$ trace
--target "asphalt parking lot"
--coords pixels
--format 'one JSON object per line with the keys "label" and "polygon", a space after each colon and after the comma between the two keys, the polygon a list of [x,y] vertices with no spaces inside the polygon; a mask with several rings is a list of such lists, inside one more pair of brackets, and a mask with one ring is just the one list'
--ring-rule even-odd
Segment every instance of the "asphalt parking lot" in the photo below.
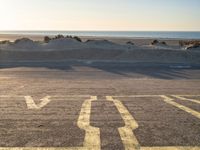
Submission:
{"label": "asphalt parking lot", "polygon": [[190,98],[187,94],[187,98],[180,96],[182,98],[170,98],[178,95],[169,96],[163,95],[142,95],[120,96],[109,96],[105,97],[89,96],[47,96],[39,100],[29,96],[22,96],[14,97],[13,96],[0,96],[1,109],[0,113],[1,117],[0,123],[1,127],[0,133],[1,141],[0,140],[1,149],[11,148],[36,147],[66,147],[66,149],[101,149],[121,149],[154,148],[159,148],[161,149],[166,147],[177,148],[200,148],[200,111],[197,111],[200,107],[199,103],[196,103],[190,100],[193,100],[199,102],[199,99]]}
{"label": "asphalt parking lot", "polygon": [[0,150],[49,150],[88,149],[119,150],[124,149],[128,150],[141,149],[200,149],[200,72],[199,68],[187,69],[140,68],[133,66],[123,66],[119,67],[115,66],[97,67],[75,65],[63,66],[58,65],[53,67],[47,66],[23,66],[0,67]]}

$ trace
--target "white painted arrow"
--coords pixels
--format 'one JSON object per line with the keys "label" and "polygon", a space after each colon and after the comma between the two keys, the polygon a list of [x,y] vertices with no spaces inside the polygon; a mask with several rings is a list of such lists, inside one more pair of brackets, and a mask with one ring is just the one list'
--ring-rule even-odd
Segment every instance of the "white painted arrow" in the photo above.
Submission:
{"label": "white painted arrow", "polygon": [[48,104],[51,100],[49,99],[52,97],[48,96],[44,97],[45,98],[39,99],[42,101],[38,104],[36,104],[31,96],[27,96],[23,97],[25,98],[28,109],[34,109],[38,110],[42,108]]}

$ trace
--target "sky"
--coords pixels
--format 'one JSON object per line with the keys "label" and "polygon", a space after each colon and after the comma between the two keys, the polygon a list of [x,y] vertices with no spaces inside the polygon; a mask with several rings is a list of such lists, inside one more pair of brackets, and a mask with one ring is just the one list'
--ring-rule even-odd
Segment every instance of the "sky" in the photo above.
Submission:
{"label": "sky", "polygon": [[0,31],[9,30],[67,30],[107,31],[107,30],[112,31],[200,31],[200,0],[0,0]]}

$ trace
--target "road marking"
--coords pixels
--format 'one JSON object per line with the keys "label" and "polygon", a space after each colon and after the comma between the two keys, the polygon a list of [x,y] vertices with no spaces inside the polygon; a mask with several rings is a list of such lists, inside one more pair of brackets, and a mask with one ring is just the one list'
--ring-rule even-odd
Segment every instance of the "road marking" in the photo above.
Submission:
{"label": "road marking", "polygon": [[[52,95],[51,98],[70,98],[68,97],[76,98],[80,98],[89,97],[92,95],[59,95],[61,96],[57,95]],[[22,95],[0,95],[0,98],[24,98],[24,96]]]}
{"label": "road marking", "polygon": [[[95,127],[90,126],[91,105],[92,101],[98,100],[96,96],[91,96],[90,99],[84,101],[84,102],[81,109],[77,124],[79,128],[85,130],[85,136],[84,140],[83,147],[57,147],[53,148],[37,147],[0,147],[0,150],[99,150],[101,149],[100,136],[100,129]],[[34,107],[36,109],[35,107],[37,107],[39,106],[33,106],[35,104],[28,104],[31,105],[30,107]],[[48,98],[47,96],[46,98]],[[28,101],[30,101],[29,99]]]}
{"label": "road marking", "polygon": [[167,96],[163,95],[161,96],[165,102],[174,106],[189,113],[194,116],[200,119],[200,113],[192,109],[177,103],[173,101],[173,99]]}
{"label": "road marking", "polygon": [[147,97],[160,97],[160,95],[121,95],[117,96],[110,96],[113,97],[120,97],[118,98],[123,97],[130,98],[128,97],[133,98]]}
{"label": "road marking", "polygon": [[51,95],[51,98],[88,98],[92,96],[90,95],[64,95],[60,94],[62,95]]}
{"label": "road marking", "polygon": [[36,104],[31,96],[27,96],[23,97],[25,98],[28,109],[34,109],[38,110],[42,108],[48,104],[51,100],[49,99],[52,97],[48,96],[44,97],[45,98],[39,99],[42,101],[38,104]]}
{"label": "road marking", "polygon": [[[120,136],[126,150],[179,150],[200,150],[200,146],[193,147],[189,146],[183,147],[185,146],[177,146],[155,147],[141,147],[136,137],[133,132],[133,131],[139,127],[136,121],[126,108],[121,101],[117,99],[113,99],[113,97],[162,97],[165,102],[181,109],[193,115],[198,118],[200,118],[200,113],[189,108],[179,104],[173,101],[173,99],[167,96],[163,95],[135,95],[130,96],[107,96],[106,99],[113,102],[117,108],[119,112],[125,123],[125,126],[118,129]],[[78,127],[81,129],[85,130],[85,136],[84,140],[83,147],[0,147],[0,150],[100,150],[101,148],[100,133],[100,129],[92,126],[90,126],[91,104],[93,101],[97,100],[97,96],[90,96],[90,99],[85,100],[82,106],[79,117],[77,123]],[[50,96],[44,97],[46,98],[41,99],[41,103],[37,106],[31,96],[27,97],[26,96],[28,102],[27,106],[33,109],[39,109],[39,107],[43,107],[49,103],[48,101],[50,97]],[[62,96],[63,97],[78,97],[80,96]],[[60,96],[56,96],[56,97],[60,97]],[[84,97],[85,96],[81,96],[80,97]],[[22,97],[24,96],[19,96]]]}
{"label": "road marking", "polygon": [[96,96],[91,96],[91,99],[87,100],[83,103],[81,111],[79,116],[78,123],[77,123],[79,128],[84,129],[86,133],[84,142],[84,147],[86,147],[88,149],[100,150],[101,149],[100,138],[100,129],[92,126],[90,126],[90,121],[91,109],[91,105],[92,101],[98,100]]}
{"label": "road marking", "polygon": [[1,147],[0,146],[0,150],[89,150],[89,149],[82,147],[78,148],[80,147],[63,148],[65,147],[54,147],[56,148],[52,147],[47,148],[43,147],[23,147],[25,148],[19,147],[12,147],[14,148],[10,147],[3,147],[5,148]]}
{"label": "road marking", "polygon": [[180,100],[187,101],[189,101],[200,104],[200,101],[198,100],[193,99],[189,98],[181,97],[183,96],[171,95],[174,97]]}
{"label": "road marking", "polygon": [[[81,148],[82,147],[78,148],[74,147],[75,148],[71,147],[73,148],[56,147],[56,148],[51,147],[47,148],[42,147],[40,148],[41,147],[35,148],[37,147],[22,148],[18,147],[14,148],[9,147],[8,149],[8,147],[2,148],[0,146],[0,150],[97,150],[95,149],[88,149],[83,147]],[[187,147],[182,146],[184,147],[179,146],[175,147],[177,146],[169,146],[167,147],[143,147],[136,149],[139,150],[200,150],[200,147],[196,146],[196,147],[185,146]],[[132,150],[134,149],[129,149]]]}
{"label": "road marking", "polygon": [[111,96],[106,96],[106,98],[108,101],[112,101],[115,105],[120,113],[120,114],[123,119],[125,123],[125,126],[118,129],[120,136],[125,148],[125,150],[128,150],[139,149],[140,146],[134,134],[133,135],[133,130],[137,129],[138,127],[138,125],[136,121],[132,116],[127,109],[122,103],[122,102],[116,99],[112,99],[114,98]]}
{"label": "road marking", "polygon": [[0,95],[0,98],[24,98],[24,96],[20,95]]}
{"label": "road marking", "polygon": [[[149,147],[141,147],[137,139],[133,133],[133,129],[134,130],[139,127],[138,126],[137,122],[135,120],[124,105],[118,100],[113,98],[112,96],[106,96],[107,100],[112,101],[115,105],[120,113],[125,123],[125,127],[124,127],[118,129],[123,143],[125,148],[125,150],[200,150],[200,147],[198,146],[193,146],[195,147],[189,146],[185,146],[187,147],[181,146],[173,146]],[[175,106],[196,116],[196,117],[200,117],[198,112],[174,102],[173,100],[168,97],[164,95],[156,95],[163,98],[166,102]],[[128,96],[131,97],[143,97],[142,95],[137,95],[135,96]],[[145,95],[144,97],[149,97],[146,95]],[[150,97],[155,97],[151,95]],[[127,96],[123,96],[121,97],[125,97]]]}
{"label": "road marking", "polygon": [[[70,98],[68,97],[76,98],[80,98],[89,97],[92,95],[52,95],[51,98]],[[120,97],[118,98],[122,97],[126,97],[129,98],[130,96],[130,98],[134,97],[132,98],[136,97],[134,98],[147,97],[159,97],[163,95],[121,95],[115,96],[117,95],[113,96],[111,96],[115,98]],[[24,98],[24,96],[22,95],[0,95],[0,98]],[[182,96],[180,97],[187,96],[200,96],[200,95],[171,95],[174,96]]]}
{"label": "road marking", "polygon": [[200,96],[200,95],[176,95],[179,96]]}
{"label": "road marking", "polygon": [[166,147],[143,147],[139,150],[200,150],[200,147],[199,146],[195,147],[187,146],[183,147],[185,146],[170,146]]}

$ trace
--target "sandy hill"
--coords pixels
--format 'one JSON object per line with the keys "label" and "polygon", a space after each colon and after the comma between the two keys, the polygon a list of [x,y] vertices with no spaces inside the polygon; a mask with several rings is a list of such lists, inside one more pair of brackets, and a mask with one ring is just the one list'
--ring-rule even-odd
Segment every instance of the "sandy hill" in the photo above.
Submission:
{"label": "sandy hill", "polygon": [[174,48],[163,43],[150,44],[152,46],[136,46],[133,44],[119,44],[105,40],[90,40],[85,42],[81,42],[75,39],[70,37],[71,38],[64,38],[52,39],[46,43],[44,42],[35,42],[29,39],[24,38],[17,40],[13,43],[4,42],[6,43],[0,45],[0,61],[16,61],[20,60],[24,61],[35,60],[70,60],[74,59],[78,60],[82,59],[87,60],[117,60],[137,62],[145,62],[168,63],[185,63],[200,64],[200,52],[198,48],[194,49],[184,50],[180,48]]}

